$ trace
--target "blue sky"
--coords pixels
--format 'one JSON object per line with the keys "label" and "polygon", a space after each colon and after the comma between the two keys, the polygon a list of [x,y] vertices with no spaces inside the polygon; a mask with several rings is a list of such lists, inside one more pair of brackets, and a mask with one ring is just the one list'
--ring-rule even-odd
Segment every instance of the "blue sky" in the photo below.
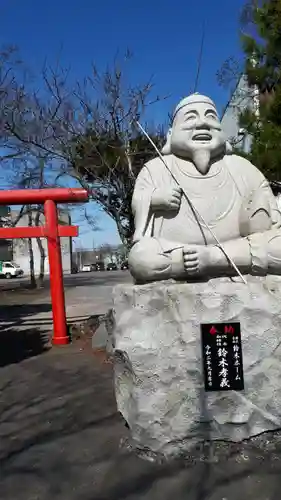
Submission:
{"label": "blue sky", "polygon": [[[230,56],[241,57],[239,41],[239,32],[238,19],[244,0],[203,0],[199,1],[165,0],[143,0],[137,3],[130,0],[108,1],[94,0],[50,0],[46,2],[31,0],[1,0],[1,42],[18,45],[23,59],[35,72],[41,68],[45,59],[52,63],[60,57],[62,65],[70,66],[73,81],[82,78],[90,73],[93,60],[100,69],[111,63],[117,51],[121,54],[128,48],[133,52],[134,57],[130,65],[129,79],[134,83],[144,82],[154,74],[155,92],[161,95],[168,95],[172,96],[149,111],[156,122],[165,122],[168,113],[181,98],[193,91],[202,30],[202,23],[205,22],[206,34],[202,65],[198,91],[210,95],[218,105],[218,109],[222,110],[230,95],[217,84],[216,72],[226,58]],[[114,243],[119,241],[114,222],[99,212],[99,223],[101,230],[93,234],[86,225],[82,223],[80,241],[86,247],[92,247],[94,238],[95,245],[105,242]]]}

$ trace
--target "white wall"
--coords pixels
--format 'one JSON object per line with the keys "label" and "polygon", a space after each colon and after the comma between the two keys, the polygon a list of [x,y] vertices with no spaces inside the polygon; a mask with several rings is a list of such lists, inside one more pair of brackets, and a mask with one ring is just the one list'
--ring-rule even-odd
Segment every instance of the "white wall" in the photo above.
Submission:
{"label": "white wall", "polygon": [[[253,107],[253,97],[254,91],[248,87],[246,79],[243,75],[239,81],[235,90],[232,95],[230,100],[226,107],[221,120],[223,130],[227,138],[231,142],[235,142],[239,140],[239,128],[240,130],[239,121],[239,117],[242,111],[249,107]],[[251,145],[251,137],[247,136],[244,137],[240,137],[242,140],[237,143],[237,147],[239,147],[245,152],[249,152]]]}
{"label": "white wall", "polygon": [[[27,239],[17,240],[19,239],[13,239],[13,260],[20,265],[24,272],[24,273],[28,275],[30,270],[29,260],[28,245]],[[71,238],[65,238],[61,238],[62,264],[64,274],[71,274]],[[36,238],[32,238],[32,244],[34,259],[35,272],[38,276],[40,269],[40,253]],[[45,264],[45,274],[49,275],[49,266],[47,246],[47,240],[44,238],[41,239],[46,255]],[[28,226],[28,217],[24,215],[16,226]],[[60,219],[68,223],[68,215],[60,213]],[[44,217],[43,214],[40,218],[40,225],[44,225]],[[12,211],[11,215],[13,220],[15,218],[18,212]]]}

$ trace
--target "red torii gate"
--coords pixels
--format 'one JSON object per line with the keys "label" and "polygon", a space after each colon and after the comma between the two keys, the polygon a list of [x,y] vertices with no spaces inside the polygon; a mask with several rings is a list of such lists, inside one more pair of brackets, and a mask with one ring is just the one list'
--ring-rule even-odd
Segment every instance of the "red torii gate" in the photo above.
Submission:
{"label": "red torii gate", "polygon": [[65,345],[69,343],[69,339],[66,320],[62,262],[61,254],[60,237],[73,237],[78,236],[78,226],[58,225],[57,203],[74,203],[88,201],[88,193],[85,189],[51,188],[49,189],[35,189],[0,191],[0,205],[23,205],[40,204],[44,205],[45,226],[35,227],[22,227],[0,228],[0,239],[28,238],[43,237],[47,237],[50,275],[50,284],[52,305],[53,323],[53,336],[52,343],[55,345]]}

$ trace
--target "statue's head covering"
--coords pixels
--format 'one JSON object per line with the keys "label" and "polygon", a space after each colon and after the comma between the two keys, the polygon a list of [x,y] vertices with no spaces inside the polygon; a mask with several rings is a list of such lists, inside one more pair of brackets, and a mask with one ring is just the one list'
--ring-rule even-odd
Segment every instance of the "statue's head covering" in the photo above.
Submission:
{"label": "statue's head covering", "polygon": [[179,110],[186,106],[191,104],[202,103],[208,104],[215,108],[216,109],[215,103],[208,97],[200,94],[198,93],[194,93],[182,99],[176,107],[174,111],[173,118],[174,119]]}

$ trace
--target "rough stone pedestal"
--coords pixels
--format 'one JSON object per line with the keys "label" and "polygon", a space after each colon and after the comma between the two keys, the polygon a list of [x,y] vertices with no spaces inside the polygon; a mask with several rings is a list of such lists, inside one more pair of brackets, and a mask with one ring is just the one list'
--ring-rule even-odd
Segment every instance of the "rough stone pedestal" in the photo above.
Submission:
{"label": "rough stone pedestal", "polygon": [[[238,442],[266,431],[281,428],[281,301],[280,280],[248,277],[248,285],[224,279],[216,279],[207,283],[187,284],[177,284],[169,282],[160,282],[141,286],[133,285],[120,285],[114,289],[114,306],[116,326],[114,334],[115,354],[116,397],[118,408],[130,427],[132,441],[137,448],[144,449],[166,457],[190,450],[196,443],[207,440],[226,440]],[[238,320],[241,324],[245,387],[244,392],[224,392],[206,393],[203,385],[200,335],[200,323],[222,322]]]}

